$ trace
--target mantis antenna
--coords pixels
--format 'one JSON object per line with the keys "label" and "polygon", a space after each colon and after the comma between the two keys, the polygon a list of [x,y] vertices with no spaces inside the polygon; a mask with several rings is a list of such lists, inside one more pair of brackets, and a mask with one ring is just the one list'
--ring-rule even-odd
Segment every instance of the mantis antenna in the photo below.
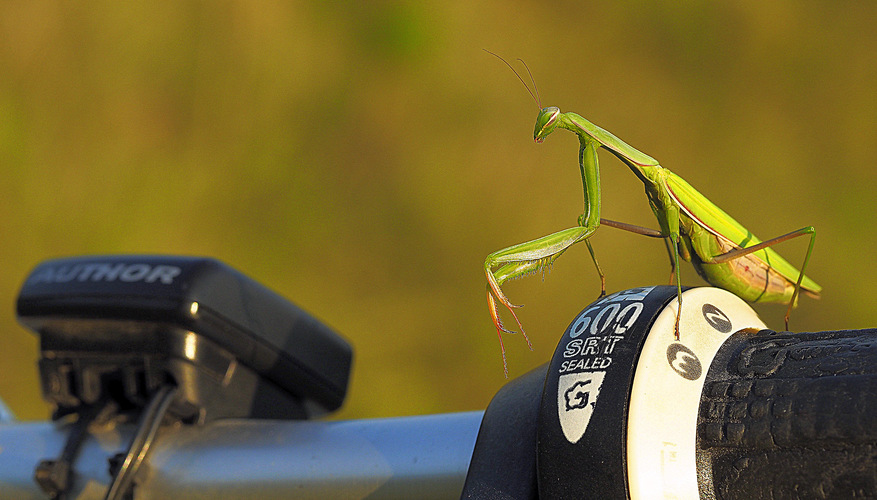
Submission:
{"label": "mantis antenna", "polygon": [[535,81],[532,74],[527,65],[521,58],[516,59],[524,65],[532,82],[533,90],[528,86],[520,75],[512,66],[509,62],[497,54],[486,49],[482,49],[486,52],[496,57],[509,67],[524,86],[535,102],[540,110],[542,109],[541,103]]}

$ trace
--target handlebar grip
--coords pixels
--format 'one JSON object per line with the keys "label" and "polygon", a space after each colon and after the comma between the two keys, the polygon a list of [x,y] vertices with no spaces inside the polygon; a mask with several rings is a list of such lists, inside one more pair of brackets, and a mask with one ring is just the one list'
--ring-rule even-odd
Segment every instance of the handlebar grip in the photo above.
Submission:
{"label": "handlebar grip", "polygon": [[877,493],[877,329],[807,333],[780,333],[764,330],[757,333],[739,332],[728,338],[718,352],[706,376],[697,423],[697,455],[700,497],[732,499],[783,498],[874,498]]}
{"label": "handlebar grip", "polygon": [[767,329],[748,304],[730,293],[713,287],[684,290],[677,339],[675,327],[678,308],[676,287],[661,286],[628,290],[604,297],[584,309],[566,329],[548,366],[537,425],[538,498],[590,498],[613,499],[671,498],[740,499],[818,498],[877,498],[877,329],[805,333],[775,332]]}

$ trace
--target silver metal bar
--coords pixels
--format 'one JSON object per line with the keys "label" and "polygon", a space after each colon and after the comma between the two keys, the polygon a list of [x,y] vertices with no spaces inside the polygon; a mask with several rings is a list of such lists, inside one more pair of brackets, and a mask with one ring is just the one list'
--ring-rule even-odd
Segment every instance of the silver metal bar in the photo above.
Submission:
{"label": "silver metal bar", "polygon": [[3,400],[0,400],[0,424],[10,423],[16,420],[15,414],[11,411]]}
{"label": "silver metal bar", "polygon": [[[221,420],[203,426],[179,426],[161,429],[149,458],[136,480],[135,499],[162,499],[313,498],[426,499],[459,498],[483,414],[474,412],[380,419],[329,422],[313,421]],[[43,499],[44,495],[33,480],[34,467],[41,459],[59,456],[69,429],[48,422],[0,423],[0,499]],[[102,498],[110,481],[107,458],[124,451],[134,432],[133,425],[94,431],[86,440],[74,465],[76,472],[74,487],[69,498]]]}

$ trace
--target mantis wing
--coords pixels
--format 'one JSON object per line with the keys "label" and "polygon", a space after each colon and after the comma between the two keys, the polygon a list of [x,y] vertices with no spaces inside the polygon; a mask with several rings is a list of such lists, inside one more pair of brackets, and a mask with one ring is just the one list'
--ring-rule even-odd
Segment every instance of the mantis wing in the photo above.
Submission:
{"label": "mantis wing", "polygon": [[[699,225],[716,236],[729,240],[741,248],[750,247],[762,243],[759,239],[738,222],[696,190],[686,181],[674,173],[666,170],[665,184],[670,194],[686,214]],[[800,271],[784,259],[775,251],[768,247],[751,254],[793,284],[797,281]],[[805,275],[800,286],[804,289],[814,294],[818,294],[823,288]]]}

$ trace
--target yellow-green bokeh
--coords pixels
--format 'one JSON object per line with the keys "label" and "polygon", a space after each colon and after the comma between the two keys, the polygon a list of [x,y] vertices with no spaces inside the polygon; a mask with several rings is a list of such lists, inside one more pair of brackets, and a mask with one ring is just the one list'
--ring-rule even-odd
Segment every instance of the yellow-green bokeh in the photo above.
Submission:
{"label": "yellow-green bokeh", "polygon": [[[22,419],[46,417],[37,386],[35,338],[16,323],[13,299],[30,268],[47,257],[99,253],[165,253],[207,255],[221,259],[286,296],[335,328],[354,344],[357,358],[348,402],[338,417],[351,418],[481,409],[504,381],[495,333],[487,313],[481,264],[489,252],[574,225],[582,205],[575,136],[562,131],[538,146],[530,139],[537,108],[510,71],[481,48],[528,61],[544,103],[582,114],[675,171],[764,239],[807,225],[819,231],[809,274],[826,288],[821,302],[804,298],[793,317],[792,330],[877,327],[873,291],[877,170],[877,4],[850,2],[262,2],[31,2],[0,3],[0,328],[0,395]],[[598,283],[585,249],[575,248],[558,261],[544,282],[534,277],[507,285],[536,348],[532,354],[518,337],[506,339],[512,377],[546,361],[567,323],[597,295]],[[592,238],[612,290],[666,282],[669,269],[662,243],[604,228]],[[608,154],[603,157],[603,214],[609,218],[655,227],[639,182]],[[778,248],[791,262],[799,263],[807,244],[803,240]],[[782,307],[757,307],[771,326],[781,328]],[[688,266],[685,283],[702,284]]]}

